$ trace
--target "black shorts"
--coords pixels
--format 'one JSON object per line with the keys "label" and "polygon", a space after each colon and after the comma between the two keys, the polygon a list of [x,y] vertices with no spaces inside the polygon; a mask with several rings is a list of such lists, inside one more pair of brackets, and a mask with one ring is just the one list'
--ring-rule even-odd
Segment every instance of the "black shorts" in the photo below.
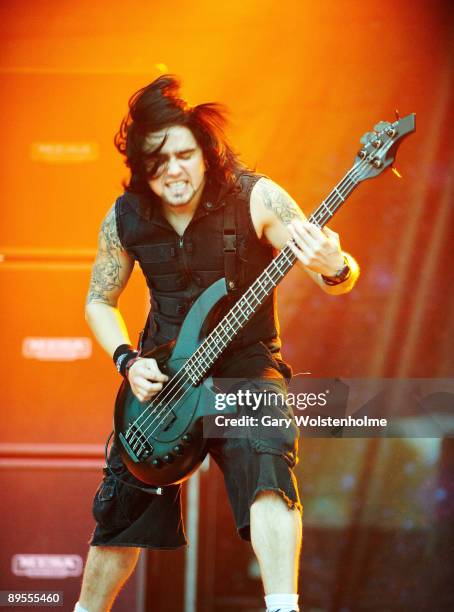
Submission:
{"label": "black shorts", "polygon": [[[229,500],[239,534],[244,540],[250,540],[250,507],[259,491],[275,491],[284,499],[290,508],[301,510],[296,480],[292,469],[297,461],[298,430],[292,418],[291,427],[274,430],[272,437],[264,427],[251,427],[244,437],[209,439],[209,452],[223,473]],[[97,524],[90,544],[96,546],[126,546],[163,549],[173,549],[186,545],[186,540],[181,509],[181,485],[164,486],[163,495],[149,494],[130,487],[119,481],[104,467],[104,478],[95,495],[93,506],[93,514]],[[290,370],[277,353],[273,355],[263,343],[244,350],[236,358],[225,361],[214,375],[225,378],[253,378],[255,387],[260,386],[261,390],[285,393]],[[109,462],[115,474],[125,481],[141,486],[145,486],[134,478],[124,465],[114,444],[109,457]],[[281,402],[263,408],[271,418],[293,417],[292,409]]]}

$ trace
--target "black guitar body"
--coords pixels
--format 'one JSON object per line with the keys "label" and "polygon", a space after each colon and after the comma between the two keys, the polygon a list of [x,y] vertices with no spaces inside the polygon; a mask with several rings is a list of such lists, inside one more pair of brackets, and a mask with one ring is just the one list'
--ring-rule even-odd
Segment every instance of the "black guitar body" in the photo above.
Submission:
{"label": "black guitar body", "polygon": [[[213,313],[227,294],[225,279],[220,279],[203,292],[194,303],[184,321],[177,340],[142,356],[155,358],[161,370],[169,376],[169,381],[154,401],[140,402],[132,392],[129,383],[125,380],[119,390],[115,405],[114,425],[115,437],[122,458],[128,469],[136,478],[150,485],[163,486],[184,481],[199,467],[206,454],[206,441],[203,437],[202,416],[218,414],[215,408],[215,393],[211,377],[206,378],[198,384],[192,385],[190,381],[174,382],[180,378],[179,373],[206,337]],[[235,413],[237,408],[233,407],[223,413]]]}

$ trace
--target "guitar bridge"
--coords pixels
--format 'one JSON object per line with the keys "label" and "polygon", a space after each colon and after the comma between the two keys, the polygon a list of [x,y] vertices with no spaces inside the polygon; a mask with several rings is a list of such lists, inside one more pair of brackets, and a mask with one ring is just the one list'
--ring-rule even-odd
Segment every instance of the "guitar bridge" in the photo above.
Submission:
{"label": "guitar bridge", "polygon": [[130,425],[125,436],[120,433],[119,437],[123,446],[132,460],[136,463],[146,460],[149,456],[153,454],[154,448],[150,443],[144,432],[137,425]]}

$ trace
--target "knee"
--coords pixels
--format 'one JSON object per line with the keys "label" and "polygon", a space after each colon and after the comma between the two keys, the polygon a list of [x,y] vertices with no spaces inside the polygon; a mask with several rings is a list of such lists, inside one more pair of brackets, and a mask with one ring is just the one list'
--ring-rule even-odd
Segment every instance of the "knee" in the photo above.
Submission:
{"label": "knee", "polygon": [[[265,509],[271,506],[279,505],[283,501],[281,497],[277,491],[269,490],[262,490],[257,493],[255,497],[251,506],[251,511],[258,511],[262,509]],[[281,499],[281,502],[278,501]]]}
{"label": "knee", "polygon": [[87,563],[87,568],[90,568],[93,573],[98,574],[110,573],[114,568],[117,570],[125,570],[135,565],[140,552],[140,548],[124,547],[114,547],[92,546],[89,552]]}
{"label": "knee", "polygon": [[281,533],[285,531],[294,534],[302,534],[302,509],[300,505],[287,498],[278,491],[266,490],[258,493],[250,509],[251,525],[251,533],[257,529],[265,528],[269,531],[273,531],[277,530]]}
{"label": "knee", "polygon": [[298,510],[302,513],[302,509],[300,504],[291,500],[283,492],[274,490],[262,490],[257,493],[251,506],[251,512],[266,512],[272,509],[273,511]]}

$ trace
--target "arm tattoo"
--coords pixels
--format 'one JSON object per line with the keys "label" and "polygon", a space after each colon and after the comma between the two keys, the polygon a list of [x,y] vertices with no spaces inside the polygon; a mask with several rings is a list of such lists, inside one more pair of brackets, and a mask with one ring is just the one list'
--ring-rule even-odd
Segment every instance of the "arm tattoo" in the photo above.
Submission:
{"label": "arm tattoo", "polygon": [[112,301],[109,297],[109,293],[121,288],[122,285],[120,277],[121,266],[119,256],[119,252],[122,248],[118,235],[116,225],[114,206],[108,213],[102,224],[99,236],[98,253],[93,267],[89,291],[87,298],[87,303],[96,302],[106,303],[111,305]]}
{"label": "arm tattoo", "polygon": [[271,181],[264,178],[261,182],[262,186],[261,193],[265,207],[270,210],[285,224],[289,224],[294,219],[300,216],[294,202],[292,200],[278,185]]}
{"label": "arm tattoo", "polygon": [[108,251],[115,249],[123,249],[119,239],[117,231],[115,209],[116,208],[112,207],[107,214],[105,218],[101,227],[101,234],[105,244],[104,248]]}

